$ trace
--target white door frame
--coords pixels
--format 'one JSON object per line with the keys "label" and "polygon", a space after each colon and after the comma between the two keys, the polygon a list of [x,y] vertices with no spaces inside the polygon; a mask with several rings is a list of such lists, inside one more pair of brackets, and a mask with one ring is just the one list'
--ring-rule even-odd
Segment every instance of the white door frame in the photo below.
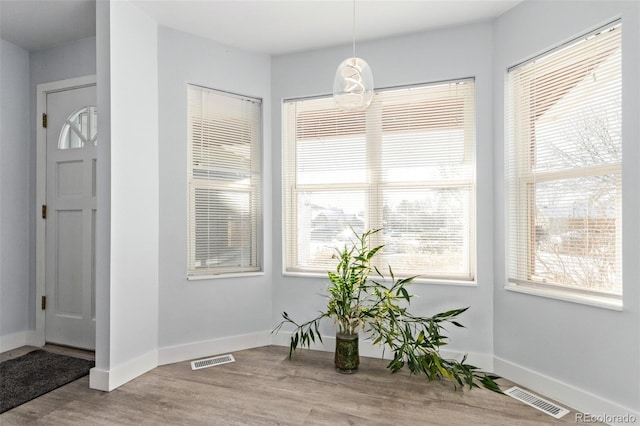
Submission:
{"label": "white door frame", "polygon": [[45,287],[45,251],[46,220],[42,218],[41,206],[46,204],[46,168],[47,164],[46,151],[46,130],[42,125],[42,117],[46,110],[46,104],[47,94],[67,90],[97,85],[96,75],[87,76],[39,84],[37,85],[36,94],[36,202],[36,271],[35,275],[36,283],[35,326],[35,344],[42,347],[45,343],[45,312],[41,308],[41,299],[46,294]]}

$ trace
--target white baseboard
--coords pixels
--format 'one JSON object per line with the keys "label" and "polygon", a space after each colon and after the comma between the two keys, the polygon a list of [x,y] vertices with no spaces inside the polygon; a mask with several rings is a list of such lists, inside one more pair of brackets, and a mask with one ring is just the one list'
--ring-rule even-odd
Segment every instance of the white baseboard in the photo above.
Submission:
{"label": "white baseboard", "polygon": [[95,367],[90,369],[89,378],[89,388],[104,391],[110,391],[114,389],[109,387],[109,371],[108,371]]}
{"label": "white baseboard", "polygon": [[[359,344],[359,354],[362,356],[375,358],[392,359],[392,355],[389,350],[383,351],[383,346],[374,346],[369,340],[361,338]],[[487,372],[494,372],[493,356],[479,353],[467,353],[467,363],[474,365]],[[322,336],[322,343],[318,342],[311,347],[312,350],[317,350],[329,352],[333,352],[335,347],[335,336]],[[292,333],[280,331],[277,335],[273,335],[271,344],[289,347],[291,334]],[[440,353],[443,358],[461,360],[464,355],[463,352],[443,350]]]}
{"label": "white baseboard", "polygon": [[157,367],[158,365],[158,351],[151,351],[137,358],[130,360],[107,371],[102,369],[94,368],[90,369],[90,388],[109,392],[126,383]]}
{"label": "white baseboard", "polygon": [[40,338],[36,332],[32,330],[21,332],[10,334],[11,335],[0,336],[0,353],[8,351],[24,346],[33,346],[40,347],[44,345],[44,339]]}
{"label": "white baseboard", "polygon": [[111,391],[133,379],[161,365],[184,361],[225,352],[229,352],[269,345],[271,341],[270,331],[255,333],[175,346],[162,348],[157,351],[154,351],[109,370],[94,368],[90,370],[90,388],[105,391]]}
{"label": "white baseboard", "polygon": [[613,425],[635,423],[640,421],[640,413],[634,411],[608,400],[552,378],[500,358],[494,357],[495,373],[501,376],[531,390],[567,406],[581,413],[588,413],[590,421],[584,418],[582,422],[587,423],[598,421]]}
{"label": "white baseboard", "polygon": [[271,344],[271,338],[270,331],[264,331],[255,333],[221,338],[182,345],[160,348],[158,352],[158,365],[162,365],[185,361],[224,353],[254,348],[264,346]]}

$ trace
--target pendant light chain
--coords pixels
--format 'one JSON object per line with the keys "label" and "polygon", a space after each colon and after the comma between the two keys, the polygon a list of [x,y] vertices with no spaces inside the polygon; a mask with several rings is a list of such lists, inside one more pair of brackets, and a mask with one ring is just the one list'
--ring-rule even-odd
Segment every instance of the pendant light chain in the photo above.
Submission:
{"label": "pendant light chain", "polygon": [[355,43],[355,36],[356,38],[355,29],[355,17],[356,7],[355,0],[353,0],[353,7],[352,24],[352,28],[353,48],[353,58],[357,57],[356,56]]}

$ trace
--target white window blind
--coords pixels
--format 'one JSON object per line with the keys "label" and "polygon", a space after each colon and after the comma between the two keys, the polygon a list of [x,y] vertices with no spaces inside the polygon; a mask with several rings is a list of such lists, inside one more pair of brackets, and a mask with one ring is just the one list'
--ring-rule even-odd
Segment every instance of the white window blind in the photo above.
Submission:
{"label": "white window blind", "polygon": [[579,294],[622,295],[621,241],[621,24],[617,22],[509,70],[508,75],[507,129],[508,133],[506,164],[508,191],[508,242],[509,280],[514,284]]}
{"label": "white window blind", "polygon": [[284,192],[285,272],[323,272],[334,267],[334,250],[353,239],[352,229],[359,233],[368,229],[383,229],[372,243],[386,245],[376,260],[383,272],[389,263],[397,274],[418,274],[423,278],[473,280],[475,268],[475,214],[474,153],[475,145],[474,80],[459,81],[378,91],[367,111],[345,112],[337,109],[331,97],[285,101],[283,114],[284,160]]}
{"label": "white window blind", "polygon": [[188,184],[189,198],[188,277],[256,271],[261,271],[260,237],[261,233],[261,100],[188,85]]}

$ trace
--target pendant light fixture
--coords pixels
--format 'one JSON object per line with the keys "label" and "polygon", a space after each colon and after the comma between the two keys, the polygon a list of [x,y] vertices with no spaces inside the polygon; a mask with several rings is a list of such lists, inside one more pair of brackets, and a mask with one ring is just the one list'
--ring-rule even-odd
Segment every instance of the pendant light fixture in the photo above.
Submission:
{"label": "pendant light fixture", "polygon": [[339,108],[346,111],[352,111],[366,109],[371,103],[373,96],[373,77],[371,69],[365,60],[356,57],[355,48],[355,0],[353,0],[353,56],[343,61],[339,66],[335,74],[333,89],[333,98]]}

